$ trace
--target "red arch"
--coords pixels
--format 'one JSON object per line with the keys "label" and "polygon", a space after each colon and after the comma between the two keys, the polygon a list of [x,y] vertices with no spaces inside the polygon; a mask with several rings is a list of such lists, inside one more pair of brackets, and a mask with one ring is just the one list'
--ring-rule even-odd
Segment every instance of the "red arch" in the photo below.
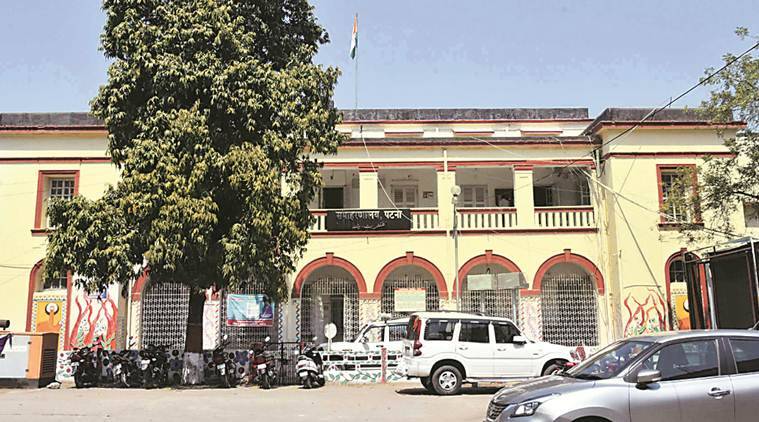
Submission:
{"label": "red arch", "polygon": [[131,297],[132,301],[136,301],[141,299],[141,293],[143,292],[145,285],[149,279],[150,269],[146,268],[140,275],[135,282],[132,288],[131,293]]}
{"label": "red arch", "polygon": [[564,253],[555,255],[544,262],[539,268],[534,278],[533,285],[533,291],[540,292],[543,278],[550,268],[559,263],[570,263],[575,264],[583,268],[588,274],[592,275],[595,280],[597,288],[599,294],[604,294],[605,288],[604,279],[601,272],[593,262],[581,255],[572,253],[570,249],[565,249]]}
{"label": "red arch", "polygon": [[325,257],[317,258],[306,265],[299,273],[295,280],[292,293],[293,298],[300,297],[303,284],[311,273],[317,269],[324,266],[335,266],[344,269],[353,277],[357,284],[359,295],[362,296],[366,294],[366,283],[363,276],[356,266],[343,258],[335,257],[333,253],[327,253]]}
{"label": "red arch", "polygon": [[39,260],[32,268],[30,273],[28,291],[26,321],[25,329],[27,332],[31,331],[31,325],[33,301],[34,294],[36,290],[37,286],[37,274],[41,269],[44,263],[44,260]]}
{"label": "red arch", "polygon": [[427,271],[432,275],[437,286],[439,295],[442,297],[448,296],[448,289],[443,275],[437,267],[433,263],[426,259],[421,257],[415,256],[413,252],[406,252],[406,255],[395,259],[386,264],[380,271],[375,280],[372,294],[376,297],[380,297],[382,285],[391,272],[400,267],[410,265],[418,266]]}
{"label": "red arch", "polygon": [[[494,254],[492,250],[486,250],[484,254],[476,256],[467,261],[463,266],[461,266],[458,272],[458,280],[463,280],[470,271],[475,267],[482,264],[499,265],[505,268],[510,272],[522,272],[520,268],[513,262],[507,258],[500,255]],[[455,297],[458,293],[458,286],[456,280],[454,280],[453,287],[453,294]]]}
{"label": "red arch", "polygon": [[[681,250],[669,256],[665,263],[664,269],[665,277],[666,304],[667,308],[667,317],[669,325],[668,329],[672,330],[674,326],[674,320],[673,322],[674,313],[672,308],[671,293],[670,265],[676,260],[680,260],[684,254],[688,254],[693,255],[696,259],[700,259],[696,254],[687,251],[687,248],[681,248]],[[703,291],[706,291],[705,278],[704,276],[702,279],[702,287]],[[706,309],[708,303],[706,299],[706,295],[704,295],[704,309]],[[683,269],[687,272],[687,267]]]}

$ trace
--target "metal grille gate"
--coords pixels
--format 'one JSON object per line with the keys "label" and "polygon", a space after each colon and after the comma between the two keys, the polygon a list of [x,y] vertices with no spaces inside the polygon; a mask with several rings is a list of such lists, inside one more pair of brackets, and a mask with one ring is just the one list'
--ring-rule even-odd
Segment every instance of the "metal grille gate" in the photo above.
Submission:
{"label": "metal grille gate", "polygon": [[598,344],[597,301],[597,294],[591,277],[586,275],[561,274],[557,275],[545,276],[542,281],[541,294],[541,301],[543,328],[543,340],[553,343],[568,346],[576,346],[581,344],[594,346]]}
{"label": "metal grille gate", "polygon": [[148,344],[172,346],[184,350],[189,308],[189,302],[190,288],[179,283],[161,283],[159,284],[149,284],[142,296],[141,327],[142,347]]}
{"label": "metal grille gate", "polygon": [[223,290],[220,295],[220,312],[219,323],[220,325],[218,342],[226,333],[229,343],[228,349],[250,349],[255,342],[262,342],[267,336],[271,337],[271,342],[277,342],[277,330],[280,318],[279,315],[283,307],[279,304],[274,304],[275,310],[272,327],[251,327],[227,326],[227,302],[226,297],[227,293],[252,295],[261,293],[264,289],[257,283],[251,283],[250,285],[230,292]]}
{"label": "metal grille gate", "polygon": [[462,310],[465,312],[479,312],[489,316],[509,318],[513,318],[513,314],[514,304],[512,298],[513,295],[511,290],[499,289],[488,289],[486,290],[466,290],[462,292]]}
{"label": "metal grille gate", "polygon": [[333,298],[342,298],[343,327],[338,327],[338,335],[336,339],[352,340],[358,333],[359,317],[359,301],[358,288],[355,280],[331,277],[325,277],[314,280],[309,280],[304,283],[301,294],[301,316],[300,339],[310,340],[314,336],[323,339],[323,325],[328,319],[324,314],[324,301]]}
{"label": "metal grille gate", "polygon": [[431,280],[425,280],[418,276],[413,278],[409,277],[393,280],[384,280],[381,293],[381,313],[390,314],[392,318],[398,318],[410,315],[412,312],[401,312],[395,311],[395,289],[402,288],[422,288],[426,290],[425,301],[426,309],[417,311],[437,311],[440,307],[439,292],[436,283]]}

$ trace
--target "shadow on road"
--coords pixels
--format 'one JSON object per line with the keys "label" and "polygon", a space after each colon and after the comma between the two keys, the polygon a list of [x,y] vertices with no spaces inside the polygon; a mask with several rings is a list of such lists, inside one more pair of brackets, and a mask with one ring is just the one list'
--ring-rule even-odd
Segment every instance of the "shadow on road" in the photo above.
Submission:
{"label": "shadow on road", "polygon": [[[502,387],[498,386],[488,386],[484,387],[473,388],[475,387],[462,388],[461,395],[492,395],[498,391]],[[431,393],[424,388],[420,387],[421,388],[405,388],[396,390],[397,395],[398,394],[415,396],[413,395],[427,395],[431,396],[436,395]]]}

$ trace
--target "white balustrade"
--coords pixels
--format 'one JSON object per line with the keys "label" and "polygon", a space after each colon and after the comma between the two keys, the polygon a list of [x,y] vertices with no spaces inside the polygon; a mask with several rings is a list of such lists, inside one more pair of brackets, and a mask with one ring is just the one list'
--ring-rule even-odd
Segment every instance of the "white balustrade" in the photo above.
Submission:
{"label": "white balustrade", "polygon": [[535,207],[535,223],[538,228],[592,228],[596,227],[594,208],[591,206],[580,206],[576,207]]}
{"label": "white balustrade", "polygon": [[515,208],[457,208],[458,230],[498,230],[509,229],[517,226],[517,216]]}

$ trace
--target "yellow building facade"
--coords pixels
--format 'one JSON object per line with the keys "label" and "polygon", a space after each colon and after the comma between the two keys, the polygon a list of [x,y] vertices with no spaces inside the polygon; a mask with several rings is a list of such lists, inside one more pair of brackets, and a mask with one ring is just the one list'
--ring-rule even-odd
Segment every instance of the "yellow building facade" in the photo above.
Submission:
{"label": "yellow building facade", "polygon": [[[351,338],[363,323],[382,317],[401,317],[413,309],[456,309],[515,317],[528,337],[571,345],[603,345],[614,339],[645,332],[684,328],[682,271],[675,262],[682,249],[697,249],[679,234],[676,222],[693,216],[677,210],[662,211],[665,198],[679,170],[700,165],[706,155],[721,157],[730,153],[722,142],[742,126],[738,123],[717,128],[687,110],[667,110],[640,124],[648,109],[608,109],[592,120],[584,108],[558,109],[392,109],[345,111],[339,130],[349,137],[335,156],[322,157],[324,185],[312,204],[312,237],[294,273],[289,276],[290,299],[278,305],[273,330],[285,341],[323,335],[323,325],[332,321],[338,328],[337,340]],[[20,114],[0,114],[0,215],[0,319],[10,319],[14,330],[41,331],[60,330],[62,345],[67,349],[102,338],[112,347],[129,347],[158,340],[181,342],[185,290],[178,286],[152,286],[146,274],[94,295],[77,289],[72,277],[54,281],[41,279],[47,232],[45,204],[51,197],[100,196],[120,175],[106,154],[106,134],[101,123],[84,113]],[[224,295],[209,292],[203,325],[208,345],[226,331]],[[734,215],[736,232],[749,231],[741,210]]]}

